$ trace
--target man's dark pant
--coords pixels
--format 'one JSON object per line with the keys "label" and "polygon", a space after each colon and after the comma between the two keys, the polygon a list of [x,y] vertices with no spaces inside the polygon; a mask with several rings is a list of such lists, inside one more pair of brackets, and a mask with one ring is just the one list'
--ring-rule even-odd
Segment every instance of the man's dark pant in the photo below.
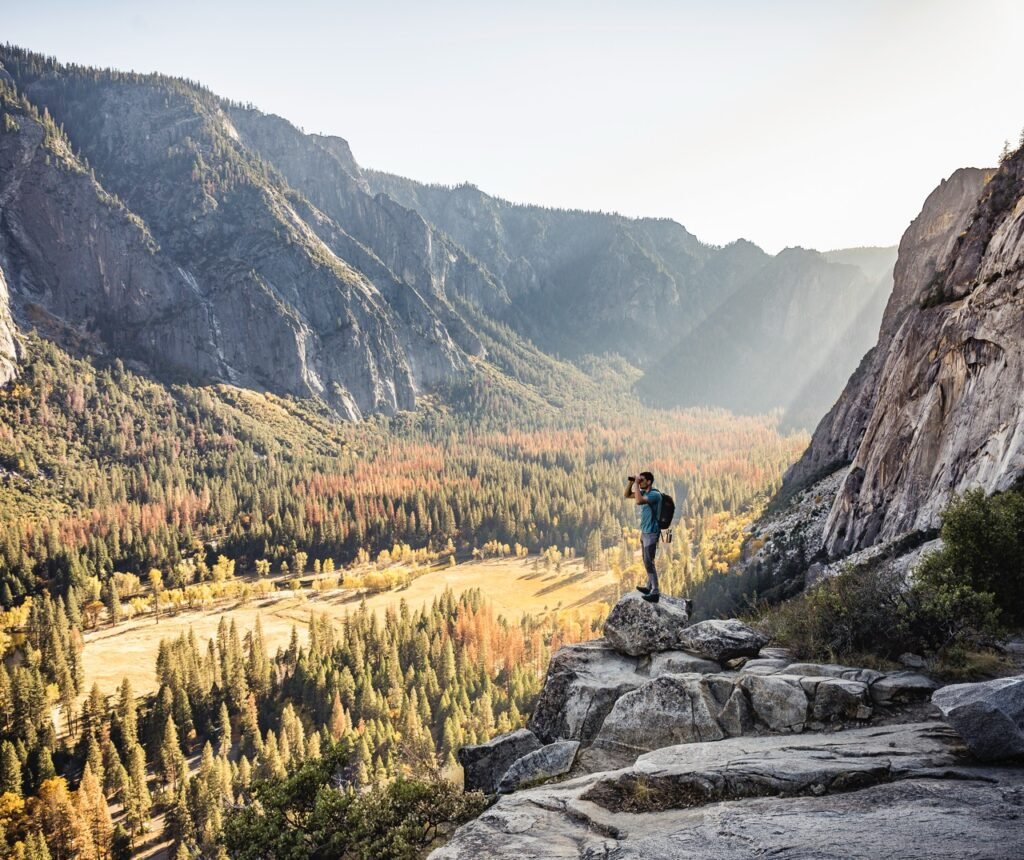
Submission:
{"label": "man's dark pant", "polygon": [[658,546],[659,535],[656,533],[651,534],[641,533],[641,540],[643,563],[648,576],[647,586],[651,589],[651,593],[659,593],[658,579],[655,564],[655,557]]}

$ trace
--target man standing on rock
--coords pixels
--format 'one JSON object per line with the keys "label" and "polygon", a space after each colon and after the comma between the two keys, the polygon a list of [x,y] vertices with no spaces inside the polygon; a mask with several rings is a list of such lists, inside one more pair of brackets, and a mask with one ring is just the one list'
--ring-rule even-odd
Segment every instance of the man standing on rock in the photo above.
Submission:
{"label": "man standing on rock", "polygon": [[641,543],[643,563],[648,577],[646,586],[638,586],[637,590],[641,592],[644,600],[654,603],[659,601],[660,595],[655,560],[660,535],[659,518],[662,499],[661,493],[653,487],[654,479],[653,473],[645,471],[634,477],[628,477],[628,484],[625,493],[625,498],[633,498],[636,505],[641,506],[640,518]]}

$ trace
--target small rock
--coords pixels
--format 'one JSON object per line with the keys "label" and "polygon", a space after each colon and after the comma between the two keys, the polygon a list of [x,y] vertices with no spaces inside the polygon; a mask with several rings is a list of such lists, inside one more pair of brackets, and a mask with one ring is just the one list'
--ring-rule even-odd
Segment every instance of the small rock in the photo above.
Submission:
{"label": "small rock", "polygon": [[898,672],[884,676],[870,684],[871,697],[874,703],[880,705],[886,705],[898,702],[927,700],[933,692],[940,687],[938,683],[921,674],[909,672]]}
{"label": "small rock", "polygon": [[769,641],[765,635],[735,619],[728,620],[710,620],[697,623],[682,630],[679,637],[680,641],[676,647],[715,661],[721,662],[740,657],[756,657],[761,648]]}
{"label": "small rock", "polygon": [[487,794],[495,793],[499,781],[513,763],[527,754],[541,747],[541,743],[533,732],[526,729],[521,729],[495,737],[484,744],[466,746],[459,749],[457,757],[464,770],[464,786],[467,791],[480,790]]}
{"label": "small rock", "polygon": [[872,712],[868,706],[869,696],[867,685],[861,682],[835,678],[824,678],[816,685],[811,710],[813,718],[824,722],[846,719],[865,719],[859,716],[866,709],[869,718]]}
{"label": "small rock", "polygon": [[704,674],[720,672],[722,667],[716,662],[702,658],[684,651],[666,651],[654,653],[650,656],[645,664],[641,663],[639,667],[640,672],[646,670],[648,675],[652,678],[667,674],[678,674],[695,672]]}
{"label": "small rock", "polygon": [[578,741],[558,741],[533,751],[516,760],[509,768],[499,782],[497,788],[498,793],[505,794],[515,791],[523,784],[562,775],[571,769],[580,745]]}
{"label": "small rock", "polygon": [[834,664],[806,663],[792,663],[786,666],[785,673],[795,675],[821,677],[825,676],[860,681],[869,685],[882,678],[885,674],[870,669],[850,667]]}
{"label": "small rock", "polygon": [[762,649],[762,657],[757,659],[749,659],[742,667],[743,673],[768,675],[777,673],[786,668],[790,665],[790,661],[786,659],[764,657],[765,651],[766,650]]}
{"label": "small rock", "polygon": [[898,658],[898,662],[902,665],[910,669],[920,669],[924,668],[925,664],[924,658],[918,655],[910,653],[904,653]]}
{"label": "small rock", "polygon": [[737,686],[718,715],[718,723],[727,735],[731,737],[736,737],[752,734],[754,727],[754,717],[751,705],[746,695],[742,689]]}
{"label": "small rock", "polygon": [[802,731],[807,720],[808,700],[798,677],[777,675],[769,676],[745,675],[740,678],[740,687],[748,692],[755,717],[774,731]]}

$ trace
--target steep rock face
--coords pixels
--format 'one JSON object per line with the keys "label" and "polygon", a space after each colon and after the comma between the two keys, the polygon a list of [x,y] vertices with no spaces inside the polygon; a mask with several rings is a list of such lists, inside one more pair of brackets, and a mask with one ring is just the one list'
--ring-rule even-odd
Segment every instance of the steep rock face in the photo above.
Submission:
{"label": "steep rock face", "polygon": [[280,170],[287,182],[386,267],[392,277],[434,299],[434,311],[455,315],[444,299],[458,296],[494,314],[509,302],[506,294],[487,273],[460,248],[428,224],[417,212],[401,205],[384,194],[372,195],[345,141],[339,138],[304,134],[286,120],[254,110],[228,106],[228,113],[243,142]]}
{"label": "steep rock face", "polygon": [[953,495],[975,486],[991,492],[1011,486],[1024,472],[1024,403],[1019,396],[1024,382],[1024,305],[1020,297],[1024,253],[1022,197],[1024,193],[1024,154],[1017,153],[994,176],[982,170],[960,171],[933,194],[903,240],[895,290],[886,311],[878,346],[866,358],[838,404],[818,429],[810,451],[786,479],[791,482],[820,469],[852,460],[825,525],[824,545],[830,556],[838,556],[911,532],[933,528]]}
{"label": "steep rock face", "polygon": [[[168,301],[182,312],[159,317],[182,343],[168,350],[144,319],[135,318],[142,330],[131,333],[99,331],[101,342],[121,352],[113,337],[124,335],[150,344],[150,348],[126,352],[163,371],[320,398],[346,417],[414,408],[416,392],[459,377],[466,369],[464,354],[424,295],[377,262],[373,282],[340,254],[350,251],[360,262],[373,263],[373,255],[284,185],[273,171],[242,144],[238,133],[211,94],[177,80],[106,73],[89,74],[25,56],[12,49],[3,58],[23,94],[56,117],[91,164],[101,184],[99,194],[117,193],[149,238],[160,268],[173,273]],[[68,269],[51,242],[89,246],[88,236],[60,238],[55,223],[68,206],[65,183],[21,175],[22,207],[5,214],[9,222],[38,222],[33,244],[15,230],[7,233],[12,252],[6,270],[13,293],[45,295],[48,301],[36,302],[65,323],[78,321],[71,303],[90,308],[104,305],[87,282],[68,282]],[[122,264],[134,272],[135,256],[100,253],[105,271]],[[29,193],[49,198],[30,203]]]}
{"label": "steep rock face", "polygon": [[10,311],[9,292],[2,268],[0,266],[0,385],[7,385],[17,375],[17,353],[15,336],[17,330]]}
{"label": "steep rock face", "polygon": [[[666,336],[681,325],[688,329],[699,322],[716,303],[716,292],[729,287],[726,279],[702,279],[700,269],[716,254],[678,224],[667,220],[633,219],[600,213],[558,210],[512,204],[465,184],[453,188],[426,185],[386,173],[363,171],[369,186],[418,212],[481,262],[506,291],[510,304],[501,317],[544,349],[568,355],[614,350],[640,364],[651,358],[647,339]],[[586,319],[579,316],[579,307],[587,307]]]}
{"label": "steep rock face", "polygon": [[893,289],[883,315],[877,344],[864,355],[836,403],[816,428],[810,445],[801,459],[789,471],[784,479],[783,493],[789,494],[852,462],[859,448],[868,422],[877,402],[880,379],[890,348],[891,340],[911,309],[915,299],[931,281],[940,263],[952,250],[958,235],[965,229],[979,195],[991,171],[963,169],[957,171],[928,197],[921,212],[902,237],[895,269]]}
{"label": "steep rock face", "polygon": [[195,292],[187,274],[160,257],[153,238],[137,218],[103,191],[66,147],[64,142],[28,111],[9,98],[3,98],[3,112],[10,120],[0,138],[0,266],[7,276],[0,291],[0,354],[4,369],[0,376],[13,376],[15,315],[59,337],[104,342],[112,350],[143,360],[157,360],[172,368],[190,368],[200,375],[215,376],[230,372],[214,341],[217,322],[210,309]]}

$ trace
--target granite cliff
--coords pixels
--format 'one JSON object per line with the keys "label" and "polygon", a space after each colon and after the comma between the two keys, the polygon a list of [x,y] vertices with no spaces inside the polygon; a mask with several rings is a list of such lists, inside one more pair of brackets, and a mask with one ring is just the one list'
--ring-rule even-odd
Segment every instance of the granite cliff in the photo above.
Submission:
{"label": "granite cliff", "polygon": [[10,49],[5,49],[4,130],[0,138],[3,221],[0,236],[0,266],[5,272],[14,320],[32,325],[44,317],[47,331],[80,341],[91,336],[96,348],[142,362],[154,371],[320,398],[345,417],[414,408],[416,393],[459,378],[479,344],[441,296],[400,278],[373,253],[287,185],[274,168],[240,143],[240,135],[213,94],[181,81],[67,67]]}
{"label": "granite cliff", "polygon": [[977,486],[990,493],[1011,486],[1024,475],[1024,406],[1021,395],[1024,372],[1022,274],[1021,200],[1024,195],[1024,154],[1018,152],[997,170],[960,169],[934,191],[901,241],[893,291],[884,314],[878,342],[866,355],[832,410],[820,423],[803,458],[788,472],[782,493],[792,495],[826,475],[839,473],[838,487],[819,539],[832,558],[937,528],[939,515],[954,495]]}

